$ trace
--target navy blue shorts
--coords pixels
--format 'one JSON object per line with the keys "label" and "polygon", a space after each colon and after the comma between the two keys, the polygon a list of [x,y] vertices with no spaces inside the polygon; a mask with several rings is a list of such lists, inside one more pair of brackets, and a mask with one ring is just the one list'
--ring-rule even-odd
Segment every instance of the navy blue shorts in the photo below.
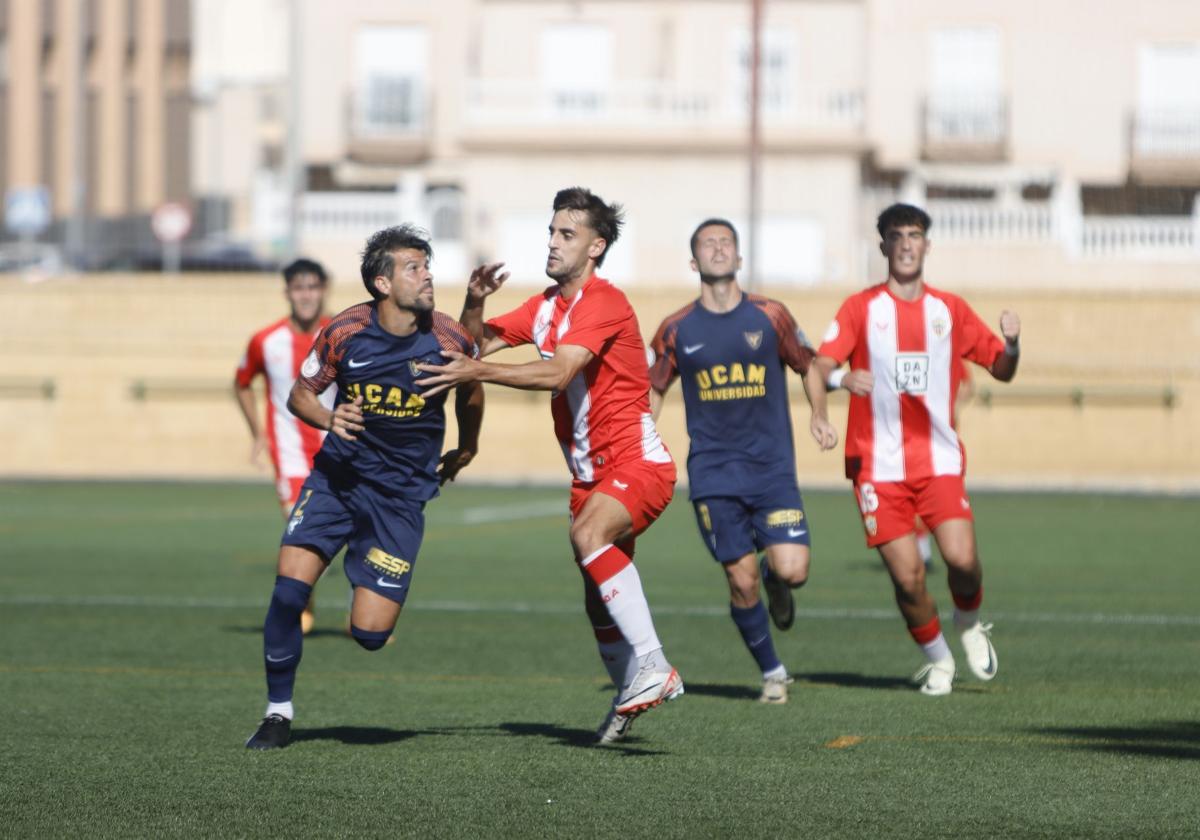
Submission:
{"label": "navy blue shorts", "polygon": [[716,496],[693,500],[693,506],[704,543],[715,560],[723,564],[732,562],[747,554],[760,551],[771,545],[784,544],[810,545],[809,524],[806,518],[800,492],[794,481],[776,481],[752,496]]}
{"label": "navy blue shorts", "polygon": [[398,603],[404,604],[410,587],[412,573],[422,541],[424,525],[424,502],[387,496],[364,482],[331,476],[316,467],[306,480],[285,528],[281,544],[311,548],[329,562],[345,545],[347,549],[343,562],[345,573],[353,586],[361,586]]}

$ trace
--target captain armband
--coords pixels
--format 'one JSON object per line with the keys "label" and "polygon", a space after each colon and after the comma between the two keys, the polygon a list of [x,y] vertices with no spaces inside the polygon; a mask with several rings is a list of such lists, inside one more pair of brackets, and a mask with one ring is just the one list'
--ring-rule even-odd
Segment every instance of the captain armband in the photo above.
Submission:
{"label": "captain armband", "polygon": [[846,375],[846,371],[839,368],[830,373],[826,381],[827,386],[829,390],[836,390],[841,387],[843,381]]}

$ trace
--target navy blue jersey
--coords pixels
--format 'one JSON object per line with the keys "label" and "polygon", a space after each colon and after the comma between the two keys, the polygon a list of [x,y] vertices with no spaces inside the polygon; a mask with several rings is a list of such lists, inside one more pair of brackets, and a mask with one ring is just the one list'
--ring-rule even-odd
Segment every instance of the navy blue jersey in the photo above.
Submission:
{"label": "navy blue jersey", "polygon": [[783,304],[760,296],[745,293],[737,306],[728,313],[713,313],[695,301],[664,320],[650,345],[656,356],[650,371],[651,386],[661,393],[678,377],[683,391],[690,444],[688,463],[691,499],[715,496],[751,496],[769,479],[795,475],[794,448],[784,365],[805,374],[815,353]]}
{"label": "navy blue jersey", "polygon": [[300,383],[319,394],[331,383],[337,384],[337,402],[352,402],[361,395],[364,430],[351,442],[329,433],[314,461],[314,466],[343,474],[349,473],[389,495],[424,501],[439,494],[437,470],[445,433],[445,402],[449,391],[424,399],[416,363],[446,364],[442,349],[452,349],[477,358],[479,349],[464,328],[455,320],[437,311],[421,319],[417,331],[401,338],[386,331],[378,323],[377,303],[362,303],[335,316],[321,334],[301,369]]}

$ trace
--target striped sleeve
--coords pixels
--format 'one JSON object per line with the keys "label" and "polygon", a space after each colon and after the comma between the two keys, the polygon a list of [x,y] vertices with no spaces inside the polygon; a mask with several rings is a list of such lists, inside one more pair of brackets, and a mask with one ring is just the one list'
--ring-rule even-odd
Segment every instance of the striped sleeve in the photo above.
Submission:
{"label": "striped sleeve", "polygon": [[811,344],[804,333],[799,327],[788,309],[781,303],[774,300],[764,299],[759,304],[769,320],[777,336],[780,358],[793,370],[802,375],[806,374],[816,354]]}
{"label": "striped sleeve", "polygon": [[373,303],[362,303],[349,308],[333,318],[321,332],[311,351],[302,364],[298,381],[315,393],[320,394],[336,380],[339,365],[346,352],[349,339],[370,324]]}
{"label": "striped sleeve", "polygon": [[654,355],[649,371],[650,383],[656,392],[665,393],[678,375],[676,344],[679,323],[694,307],[694,303],[664,318],[650,344],[650,349]]}
{"label": "striped sleeve", "polygon": [[443,350],[448,349],[458,351],[471,358],[479,359],[479,347],[470,334],[458,321],[436,310],[433,314],[432,326],[434,334]]}

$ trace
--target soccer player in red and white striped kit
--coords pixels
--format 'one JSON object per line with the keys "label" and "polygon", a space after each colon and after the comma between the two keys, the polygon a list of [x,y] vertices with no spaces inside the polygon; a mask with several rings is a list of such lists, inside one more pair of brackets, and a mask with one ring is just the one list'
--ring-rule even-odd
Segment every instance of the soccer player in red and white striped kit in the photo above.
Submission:
{"label": "soccer player in red and white striped kit", "polygon": [[[999,321],[1001,337],[997,337],[960,297],[925,285],[923,270],[932,219],[920,208],[898,203],[885,209],[876,223],[888,265],[888,280],[848,297],[829,326],[815,361],[829,387],[845,387],[851,394],[845,447],[846,475],[852,481],[869,547],[877,548],[893,582],[896,600],[913,640],[922,648],[928,663],[916,674],[924,695],[949,695],[956,672],[955,660],[942,633],[935,602],[927,591],[925,572],[913,531],[916,515],[929,526],[947,567],[948,582],[955,608],[954,619],[971,672],[982,681],[995,677],[998,661],[990,636],[991,624],[981,624],[982,574],[969,498],[964,485],[965,453],[955,428],[954,405],[964,370],[959,358],[985,367],[998,381],[1009,382],[1016,373],[1019,356],[1020,319],[1015,312],[1002,311]],[[837,370],[848,360],[851,372]]]}
{"label": "soccer player in red and white striped kit", "polygon": [[[258,465],[264,451],[268,453],[276,475],[276,489],[283,516],[287,517],[297,500],[300,489],[312,468],[313,458],[322,445],[326,433],[300,422],[287,408],[288,398],[304,360],[309,354],[319,333],[330,322],[323,309],[329,280],[323,267],[313,260],[301,258],[284,267],[285,294],[290,308],[289,314],[259,330],[252,336],[235,375],[235,395],[252,437],[251,463]],[[267,390],[265,424],[260,422],[252,387],[253,380],[259,375],[265,376]],[[303,632],[308,634],[314,620],[311,600],[301,619]],[[332,386],[319,397],[326,408],[332,409],[336,390]]]}
{"label": "soccer player in red and white striped kit", "polygon": [[540,359],[523,364],[488,363],[447,351],[448,365],[420,365],[429,374],[427,396],[452,385],[475,381],[550,392],[555,433],[572,474],[570,540],[585,582],[585,603],[602,659],[619,691],[596,737],[602,743],[623,739],[634,717],[684,693],[683,681],[663,654],[637,569],[632,562],[634,540],[660,516],[671,500],[676,477],[674,462],[657,432],[650,409],[647,353],[635,313],[622,291],[596,274],[619,234],[624,212],[584,188],[574,187],[556,193],[550,223],[546,275],[556,282],[509,313],[483,321],[484,300],[509,276],[492,273],[471,278],[461,320],[480,345],[481,357],[506,347],[533,344]]}

